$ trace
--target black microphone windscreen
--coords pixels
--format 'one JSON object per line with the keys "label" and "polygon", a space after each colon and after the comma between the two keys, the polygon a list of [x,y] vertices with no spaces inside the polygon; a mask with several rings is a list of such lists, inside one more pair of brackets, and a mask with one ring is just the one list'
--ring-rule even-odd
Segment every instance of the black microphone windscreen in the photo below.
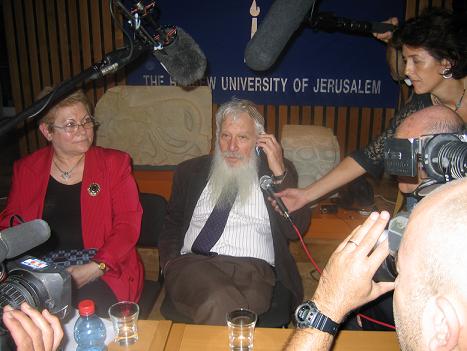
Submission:
{"label": "black microphone windscreen", "polygon": [[0,231],[0,263],[6,258],[12,258],[22,254],[43,243],[50,238],[50,228],[46,221],[39,219],[37,219],[32,221],[26,222],[10,228]]}
{"label": "black microphone windscreen", "polygon": [[204,77],[207,64],[207,61],[205,56],[198,45],[189,34],[179,27],[177,27],[177,34],[174,41],[160,50],[155,50],[153,54],[163,66],[164,68],[177,83],[183,86],[186,86],[194,83]]}
{"label": "black microphone windscreen", "polygon": [[262,21],[257,31],[247,45],[245,52],[245,61],[247,66],[253,70],[258,71],[264,71],[270,68],[275,62],[292,35],[299,27],[316,0],[276,0]]}

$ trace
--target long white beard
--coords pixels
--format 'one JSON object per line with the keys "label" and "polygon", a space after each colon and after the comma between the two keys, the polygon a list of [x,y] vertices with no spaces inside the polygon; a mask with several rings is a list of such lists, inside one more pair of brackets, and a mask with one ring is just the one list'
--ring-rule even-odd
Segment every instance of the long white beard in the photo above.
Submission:
{"label": "long white beard", "polygon": [[[222,153],[218,147],[216,147],[210,173],[210,179],[211,193],[210,197],[212,204],[216,204],[217,200],[226,201],[232,197],[234,192],[238,189],[237,196],[237,200],[240,204],[244,204],[252,192],[253,186],[257,186],[258,182],[258,159],[254,149],[252,151],[249,160],[235,167],[229,166],[224,159],[225,156],[242,158],[242,155],[234,152],[226,152]],[[224,187],[227,187],[227,191],[223,191]],[[218,198],[222,195],[221,199]]]}

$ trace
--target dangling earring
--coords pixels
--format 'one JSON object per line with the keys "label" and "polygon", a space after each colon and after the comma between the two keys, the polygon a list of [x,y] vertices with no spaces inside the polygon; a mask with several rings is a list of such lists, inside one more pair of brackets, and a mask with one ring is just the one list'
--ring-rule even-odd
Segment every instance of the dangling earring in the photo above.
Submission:
{"label": "dangling earring", "polygon": [[450,68],[445,68],[443,71],[442,75],[444,79],[451,79],[453,75],[452,76],[452,72]]}

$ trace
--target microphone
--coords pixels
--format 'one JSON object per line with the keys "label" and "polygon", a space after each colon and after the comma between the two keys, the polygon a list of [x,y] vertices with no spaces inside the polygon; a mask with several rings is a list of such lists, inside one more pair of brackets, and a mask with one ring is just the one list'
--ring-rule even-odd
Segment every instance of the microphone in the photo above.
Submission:
{"label": "microphone", "polygon": [[50,237],[50,226],[43,220],[37,219],[32,221],[26,222],[10,228],[0,231],[0,262],[3,262],[5,258],[9,259],[17,256],[47,241]]}
{"label": "microphone", "polygon": [[270,68],[274,63],[294,32],[298,29],[301,24],[316,0],[276,0],[272,5],[252,39],[248,43],[245,50],[245,62],[248,67],[256,71],[264,71]]}
{"label": "microphone", "polygon": [[[205,56],[198,45],[189,34],[185,32],[181,27],[175,28],[175,33],[168,33],[174,36],[168,44],[164,44],[161,49],[155,49],[153,54],[173,79],[179,84],[183,86],[188,86],[203,78],[207,65],[207,61]],[[172,28],[172,32],[174,27],[166,27],[168,28]]]}
{"label": "microphone", "polygon": [[291,222],[292,222],[287,208],[283,202],[280,198],[276,196],[273,182],[271,177],[267,175],[263,175],[259,180],[260,186],[262,190],[266,191],[269,196],[275,199],[283,215]]}
{"label": "microphone", "polygon": [[[146,44],[150,44],[153,49],[153,54],[177,84],[184,86],[188,86],[203,78],[207,65],[206,57],[198,45],[189,34],[185,32],[182,28],[173,26],[160,26],[157,19],[159,12],[157,11],[157,16],[153,18],[154,10],[157,6],[154,1],[146,5],[144,2],[137,2],[132,10],[128,11],[124,4],[118,0],[113,0],[133,28],[137,37]],[[147,30],[144,25],[148,26]]]}

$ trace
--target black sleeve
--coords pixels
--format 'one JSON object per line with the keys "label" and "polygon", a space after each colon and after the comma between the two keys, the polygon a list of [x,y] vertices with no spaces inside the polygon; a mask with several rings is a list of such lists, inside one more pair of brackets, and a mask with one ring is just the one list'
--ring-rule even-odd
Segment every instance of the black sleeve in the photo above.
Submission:
{"label": "black sleeve", "polygon": [[184,164],[180,164],[177,168],[174,174],[171,197],[168,203],[167,214],[164,223],[163,229],[159,237],[159,251],[161,268],[163,269],[168,261],[180,255],[180,251],[182,247],[185,233],[184,228],[184,218],[186,191],[187,187],[186,182],[187,177],[182,175],[184,174],[183,168]]}

